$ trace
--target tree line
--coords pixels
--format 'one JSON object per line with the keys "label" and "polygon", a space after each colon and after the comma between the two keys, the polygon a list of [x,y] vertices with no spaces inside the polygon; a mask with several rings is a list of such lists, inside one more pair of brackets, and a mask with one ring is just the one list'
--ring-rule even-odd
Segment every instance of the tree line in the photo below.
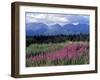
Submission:
{"label": "tree line", "polygon": [[33,43],[39,43],[37,44],[46,43],[59,43],[67,41],[89,41],[89,34],[76,34],[78,35],[72,34],[74,35],[53,35],[45,36],[41,35],[35,36],[26,36],[26,46],[28,46]]}

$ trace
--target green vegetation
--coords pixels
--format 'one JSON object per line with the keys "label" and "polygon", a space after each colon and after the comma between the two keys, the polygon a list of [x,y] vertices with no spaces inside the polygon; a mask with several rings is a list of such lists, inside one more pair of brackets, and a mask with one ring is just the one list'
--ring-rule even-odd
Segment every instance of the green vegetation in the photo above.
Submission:
{"label": "green vegetation", "polygon": [[71,41],[66,41],[68,42],[60,43],[52,43],[46,44],[48,43],[36,44],[32,44],[26,48],[26,65],[27,67],[38,66],[52,66],[56,65],[54,66],[59,65],[75,65],[79,64],[77,65],[84,64],[89,64],[89,43],[86,41],[73,41],[75,42]]}

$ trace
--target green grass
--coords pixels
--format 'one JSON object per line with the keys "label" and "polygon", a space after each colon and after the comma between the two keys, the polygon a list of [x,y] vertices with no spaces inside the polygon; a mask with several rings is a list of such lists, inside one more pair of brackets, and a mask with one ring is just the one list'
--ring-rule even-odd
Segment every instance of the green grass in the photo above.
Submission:
{"label": "green grass", "polygon": [[43,44],[45,43],[41,44],[32,44],[28,47],[26,49],[26,54],[34,54],[32,55],[38,54],[44,52],[53,52],[58,50],[64,47],[65,45],[66,44],[67,44],[67,42],[65,43],[55,43]]}
{"label": "green grass", "polygon": [[[72,60],[63,59],[51,61],[44,60],[42,61],[33,62],[29,59],[25,60],[27,61],[26,64],[27,67],[31,67],[35,66],[33,67],[38,66],[51,66],[56,65],[54,66],[63,65],[78,65],[85,64],[89,64],[89,62],[86,63],[85,58],[85,56],[82,56],[76,59],[72,59],[74,60],[70,59]],[[89,60],[88,59],[88,61],[89,61]]]}
{"label": "green grass", "polygon": [[27,54],[26,57],[26,65],[27,67],[31,67],[35,66],[33,67],[38,66],[52,66],[56,65],[54,66],[59,65],[76,65],[85,64],[89,64],[89,53],[88,55],[89,52],[86,53],[88,54],[80,56],[78,58],[69,60],[65,59],[56,60],[52,61],[45,60],[37,61],[35,62],[30,59],[30,57],[27,57],[27,55],[31,55],[30,54],[33,56],[40,54],[44,52],[47,53],[45,52],[51,53],[57,51],[61,49],[65,46],[72,43],[80,44],[78,43],[88,44],[88,42],[80,42],[82,41],[78,42],[73,42],[69,41],[71,42],[59,43],[53,43],[45,44],[47,43],[43,44],[45,43],[41,44],[32,44],[26,48],[26,54]]}

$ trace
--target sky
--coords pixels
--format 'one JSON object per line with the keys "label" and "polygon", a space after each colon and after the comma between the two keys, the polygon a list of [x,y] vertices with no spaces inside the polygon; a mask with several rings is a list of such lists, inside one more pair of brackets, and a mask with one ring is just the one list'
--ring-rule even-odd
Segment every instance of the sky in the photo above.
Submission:
{"label": "sky", "polygon": [[69,33],[70,34],[84,33],[88,33],[89,31],[89,15],[75,14],[67,14],[51,13],[41,13],[37,12],[39,13],[35,12],[26,12],[25,16],[26,15],[25,19],[26,17],[26,31],[27,35],[54,35],[63,34],[65,35]]}
{"label": "sky", "polygon": [[75,25],[82,24],[89,24],[89,15],[85,15],[79,14],[81,15],[77,14],[60,14],[56,13],[58,14],[54,13],[56,14],[52,13],[46,13],[32,12],[26,12],[26,24],[31,23],[43,23],[49,26],[51,25],[58,24],[62,26],[66,24],[71,24]]}

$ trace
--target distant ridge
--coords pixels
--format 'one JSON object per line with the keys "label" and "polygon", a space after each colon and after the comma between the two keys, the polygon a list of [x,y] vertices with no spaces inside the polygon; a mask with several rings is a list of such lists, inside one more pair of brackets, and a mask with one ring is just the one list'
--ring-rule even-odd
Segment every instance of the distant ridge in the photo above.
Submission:
{"label": "distant ridge", "polygon": [[49,26],[43,23],[29,23],[27,24],[26,25],[26,35],[29,36],[45,35],[62,35],[60,34],[67,35],[78,34],[82,33],[83,34],[89,34],[89,25],[87,24],[80,24],[76,25],[72,24],[66,24],[62,26],[58,24],[56,24]]}

